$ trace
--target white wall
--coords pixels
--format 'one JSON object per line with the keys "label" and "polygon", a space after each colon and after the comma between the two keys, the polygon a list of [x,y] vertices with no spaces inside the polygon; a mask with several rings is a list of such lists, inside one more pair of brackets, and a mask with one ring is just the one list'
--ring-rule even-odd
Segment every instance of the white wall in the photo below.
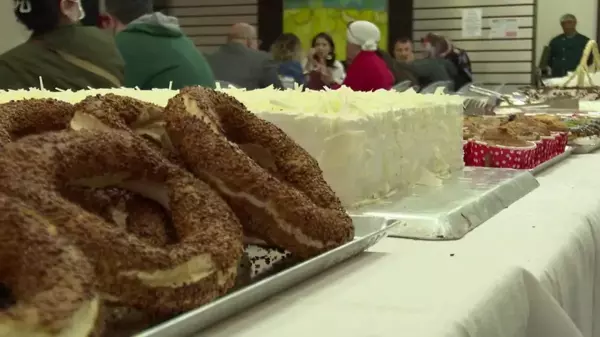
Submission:
{"label": "white wall", "polygon": [[578,31],[592,39],[596,39],[597,12],[598,0],[538,0],[536,22],[537,26],[536,37],[536,60],[539,61],[544,46],[548,44],[551,39],[562,32],[559,21],[560,18],[563,14],[570,13],[576,16],[578,20]]}
{"label": "white wall", "polygon": [[[536,1],[549,1],[547,0],[414,0],[413,15],[413,38],[416,46],[420,46],[419,40],[428,33],[432,32],[448,37],[459,47],[468,51],[472,64],[475,82],[479,84],[490,84],[525,85],[531,83],[532,66],[536,46],[534,32]],[[491,19],[504,17],[517,18],[519,25],[519,35],[502,39],[490,37]],[[469,8],[480,8],[483,16],[481,36],[463,36],[461,32],[463,10]]]}
{"label": "white wall", "polygon": [[14,15],[13,8],[13,0],[0,0],[0,54],[1,54],[26,40],[29,35],[26,29],[19,23],[17,21]]}

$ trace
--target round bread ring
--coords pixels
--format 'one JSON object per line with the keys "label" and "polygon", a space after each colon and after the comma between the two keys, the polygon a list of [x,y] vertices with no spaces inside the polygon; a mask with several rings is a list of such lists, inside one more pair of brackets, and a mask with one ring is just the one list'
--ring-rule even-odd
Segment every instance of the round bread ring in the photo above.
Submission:
{"label": "round bread ring", "polygon": [[91,189],[80,186],[69,186],[61,191],[62,195],[86,210],[100,216],[109,224],[114,225],[134,235],[152,245],[163,247],[178,242],[168,215],[158,203],[132,192],[118,188],[103,188]]}
{"label": "round bread ring", "polygon": [[0,281],[8,286],[14,295],[15,303],[6,309],[0,309],[0,337],[32,337],[77,336],[85,337],[98,333],[99,296],[94,292],[94,271],[85,256],[74,246],[58,235],[57,228],[35,211],[20,201],[0,194],[0,262]]}
{"label": "round bread ring", "polygon": [[70,125],[73,130],[90,129],[96,129],[103,130],[114,129],[131,131],[143,137],[148,140],[152,140],[151,144],[158,149],[170,160],[177,164],[181,164],[180,160],[172,148],[172,146],[160,146],[163,145],[168,145],[168,138],[165,133],[163,117],[163,108],[157,105],[141,101],[130,97],[120,96],[112,94],[89,96],[87,98],[75,105],[75,111],[72,119]]}
{"label": "round bread ring", "polygon": [[[160,151],[169,159],[174,162],[179,162],[174,152],[162,147],[165,132],[162,119],[163,107],[128,97],[109,94],[99,95],[89,96],[74,106],[75,111],[69,126],[74,130],[88,129],[97,130],[107,130],[114,129],[132,132],[149,140],[151,145]],[[169,234],[171,229],[163,211],[158,205],[134,193],[124,193],[117,197],[114,192],[109,196],[110,202],[104,206],[98,199],[103,196],[93,195],[85,199],[92,201],[91,206],[104,207],[96,212],[102,214],[105,219],[110,219],[115,222],[119,222],[127,227],[129,231],[150,243],[162,246],[173,241]]]}
{"label": "round bread ring", "polygon": [[[142,135],[146,134],[154,138],[156,135],[154,131],[162,131],[156,124],[162,122],[163,109],[156,105],[138,100],[130,97],[120,96],[112,94],[89,96],[74,106],[74,114],[72,119],[69,124],[75,131],[83,128],[111,128],[123,130],[132,129],[138,134]],[[157,141],[161,140],[159,136]]]}
{"label": "round bread ring", "polygon": [[15,140],[29,134],[40,133],[50,131],[61,130],[67,128],[75,110],[72,104],[52,99],[27,99],[0,104],[0,146]]}
{"label": "round bread ring", "polygon": [[199,177],[208,182],[226,198],[246,228],[263,239],[302,258],[310,257],[354,239],[354,230],[352,222],[334,193],[324,180],[317,161],[277,127],[247,111],[243,105],[228,95],[200,87],[184,88],[177,96],[170,100],[164,112],[167,132],[171,141],[190,170]]}
{"label": "round bread ring", "polygon": [[[100,290],[108,299],[142,310],[171,314],[195,308],[223,294],[234,284],[239,260],[242,253],[242,233],[240,224],[227,204],[207,185],[193,177],[187,172],[168,162],[157,152],[151,149],[141,138],[126,132],[82,130],[78,132],[68,131],[42,134],[26,137],[17,142],[6,145],[0,157],[0,190],[29,204],[58,226],[59,232],[75,242],[94,264]],[[157,202],[170,211],[179,242],[166,248],[152,246],[123,230],[107,224],[100,218],[63,198],[60,192],[61,186],[72,184],[94,187],[116,186],[138,192]]]}
{"label": "round bread ring", "polygon": [[[149,220],[158,221],[164,217],[164,211],[152,202],[134,194],[115,191],[106,191],[100,190],[90,191],[86,188],[84,196],[80,191],[63,191],[74,196],[70,200],[75,200],[79,203],[87,203],[87,209],[96,212],[109,221],[121,221],[127,224],[133,232],[145,238],[152,243],[167,242],[168,237],[160,234],[166,230],[167,223],[147,222]],[[68,103],[52,99],[29,99],[0,104],[0,146],[16,140],[27,135],[67,129],[76,112],[76,107]],[[148,126],[155,120],[162,118],[162,109],[157,106],[145,104],[139,101],[131,100],[121,103],[113,99],[117,103],[114,105],[125,111],[119,115],[126,121],[132,121],[133,125],[152,130]],[[86,199],[80,199],[76,197],[81,195]],[[109,99],[115,95],[107,95]]]}

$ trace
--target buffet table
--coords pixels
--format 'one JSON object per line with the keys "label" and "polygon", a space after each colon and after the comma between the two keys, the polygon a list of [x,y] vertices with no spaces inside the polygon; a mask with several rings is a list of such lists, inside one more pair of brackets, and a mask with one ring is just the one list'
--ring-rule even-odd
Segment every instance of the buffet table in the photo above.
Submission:
{"label": "buffet table", "polygon": [[600,153],[574,156],[539,176],[541,186],[488,221],[461,240],[441,242],[416,241],[387,238],[370,251],[331,271],[313,279],[198,335],[206,337],[235,336],[245,337],[296,336],[349,336],[482,337],[578,337],[600,337],[600,236]]}

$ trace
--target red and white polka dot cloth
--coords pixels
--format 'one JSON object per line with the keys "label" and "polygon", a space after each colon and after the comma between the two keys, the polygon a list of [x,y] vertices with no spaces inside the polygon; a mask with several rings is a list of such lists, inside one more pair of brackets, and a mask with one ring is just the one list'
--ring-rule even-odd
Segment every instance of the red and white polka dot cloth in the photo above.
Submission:
{"label": "red and white polka dot cloth", "polygon": [[568,139],[567,133],[558,133],[552,136],[544,137],[540,141],[530,142],[530,146],[524,147],[513,147],[494,145],[490,145],[484,142],[471,140],[463,142],[464,158],[466,166],[478,166],[504,168],[525,169],[531,169],[552,158],[564,152]]}

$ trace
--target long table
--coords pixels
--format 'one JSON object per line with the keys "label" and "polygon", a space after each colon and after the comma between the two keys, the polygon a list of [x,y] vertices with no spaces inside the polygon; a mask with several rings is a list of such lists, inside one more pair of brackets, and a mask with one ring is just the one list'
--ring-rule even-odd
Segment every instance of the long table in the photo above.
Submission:
{"label": "long table", "polygon": [[572,157],[539,176],[540,187],[458,241],[432,242],[387,238],[366,253],[330,271],[263,303],[198,335],[205,337],[295,337],[318,336],[371,337],[464,337],[600,337],[600,153]]}

